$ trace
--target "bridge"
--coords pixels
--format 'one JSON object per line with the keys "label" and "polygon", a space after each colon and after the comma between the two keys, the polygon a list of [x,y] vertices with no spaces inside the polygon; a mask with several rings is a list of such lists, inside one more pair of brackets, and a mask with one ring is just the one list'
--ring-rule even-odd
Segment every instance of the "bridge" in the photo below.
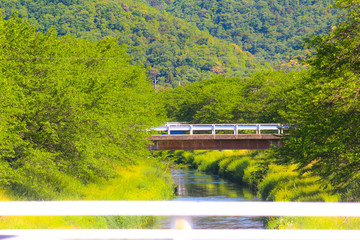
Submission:
{"label": "bridge", "polygon": [[251,150],[260,149],[268,149],[274,146],[282,146],[281,137],[286,126],[278,123],[246,124],[193,124],[169,123],[164,126],[151,128],[152,131],[159,131],[163,134],[153,135],[148,139],[152,141],[152,143],[149,147],[150,150],[214,150],[237,149],[247,149]]}

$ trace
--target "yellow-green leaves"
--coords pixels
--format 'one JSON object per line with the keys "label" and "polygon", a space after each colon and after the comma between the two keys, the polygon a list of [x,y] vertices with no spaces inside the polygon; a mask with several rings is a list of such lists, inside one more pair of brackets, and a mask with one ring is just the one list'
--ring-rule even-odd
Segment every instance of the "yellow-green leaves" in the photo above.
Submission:
{"label": "yellow-green leaves", "polygon": [[306,85],[300,86],[297,92],[297,101],[290,105],[287,119],[294,124],[295,128],[291,129],[289,141],[280,151],[282,157],[285,161],[298,163],[303,172],[311,171],[321,176],[323,180],[331,183],[337,191],[357,193],[355,196],[345,196],[350,199],[359,198],[359,189],[358,182],[360,169],[359,165],[360,147],[359,137],[360,129],[360,100],[359,96],[360,76],[360,34],[359,1],[338,1],[338,4],[347,10],[344,21],[326,35],[315,36],[306,41],[306,46],[314,50],[313,54],[308,57],[310,76],[306,78]]}
{"label": "yellow-green leaves", "polygon": [[145,71],[136,66],[132,66],[124,48],[120,46],[112,39],[107,39],[96,42],[66,36],[61,38],[52,32],[45,33],[37,32],[27,23],[15,16],[7,20],[0,20],[0,89],[2,93],[0,97],[0,166],[12,168],[13,174],[8,181],[8,187],[30,198],[50,198],[57,192],[66,191],[66,182],[69,176],[83,183],[96,182],[111,178],[115,173],[113,169],[114,165],[125,165],[134,163],[139,155],[146,154],[146,132],[142,130],[162,122],[161,108],[158,103],[153,101],[154,92],[146,77]]}

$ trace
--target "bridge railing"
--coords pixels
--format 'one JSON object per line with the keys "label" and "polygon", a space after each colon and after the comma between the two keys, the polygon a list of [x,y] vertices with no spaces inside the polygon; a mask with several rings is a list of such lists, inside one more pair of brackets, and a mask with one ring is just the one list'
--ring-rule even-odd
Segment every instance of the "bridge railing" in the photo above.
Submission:
{"label": "bridge railing", "polygon": [[204,201],[200,202],[184,201],[58,201],[24,202],[20,201],[12,202],[0,202],[0,216],[112,216],[119,215],[142,216],[173,216],[173,229],[38,229],[0,229],[0,238],[13,239],[211,239],[268,240],[272,239],[283,240],[305,240],[309,239],[316,240],[341,240],[349,240],[360,239],[360,230],[280,230],[258,229],[192,229],[190,217],[196,216],[311,216],[331,217],[335,216],[350,217],[360,217],[360,203],[321,203],[287,202],[246,202],[242,201],[234,202],[218,202]]}
{"label": "bridge railing", "polygon": [[261,131],[277,131],[278,134],[282,134],[283,130],[287,128],[287,126],[277,123],[272,123],[250,124],[189,124],[173,123],[169,123],[164,126],[157,127],[153,127],[150,129],[154,131],[158,131],[167,132],[168,136],[173,132],[189,132],[190,135],[194,134],[194,130],[199,132],[204,131],[211,131],[212,134],[216,134],[216,131],[231,131],[235,134],[237,134],[241,131],[254,131],[258,134],[261,134]]}

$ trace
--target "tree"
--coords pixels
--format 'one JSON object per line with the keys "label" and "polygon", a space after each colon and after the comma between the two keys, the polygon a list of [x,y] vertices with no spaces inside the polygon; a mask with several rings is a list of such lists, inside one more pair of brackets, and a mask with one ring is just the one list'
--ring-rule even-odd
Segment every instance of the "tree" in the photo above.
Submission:
{"label": "tree", "polygon": [[[218,61],[229,71],[224,72],[224,76],[245,76],[257,68],[270,69],[261,62],[257,62],[243,53],[236,52],[231,45],[213,37],[206,32],[201,31],[193,25],[147,5],[145,1],[133,1],[129,0],[121,1],[95,0],[67,1],[27,1],[0,0],[0,9],[4,10],[5,17],[9,18],[13,12],[18,11],[41,31],[47,32],[52,29],[61,35],[72,34],[79,38],[84,38],[92,40],[99,40],[104,37],[113,37],[118,39],[118,44],[127,46],[127,51],[132,57],[132,64],[141,66],[147,69],[158,69],[160,73],[157,77],[159,85],[177,87],[180,79],[183,83],[211,77],[210,69]],[[246,71],[238,71],[245,61],[251,63]],[[189,18],[198,21],[197,13]],[[177,68],[188,69],[192,70],[177,72]],[[193,5],[187,7],[192,11]]]}
{"label": "tree", "polygon": [[320,175],[324,181],[329,181],[337,191],[345,191],[351,188],[359,188],[355,185],[360,176],[360,140],[359,136],[360,130],[360,103],[359,99],[360,73],[360,10],[358,1],[337,1],[337,6],[346,10],[345,20],[326,34],[312,37],[306,41],[305,45],[313,50],[313,54],[309,55],[307,61],[310,67],[310,76],[304,78],[304,84],[290,94],[293,96],[286,116],[288,121],[293,124],[286,139],[286,145],[278,150],[283,161],[297,163],[302,172],[310,171]]}
{"label": "tree", "polygon": [[164,99],[165,105],[169,118],[175,121],[182,121],[194,123],[238,123],[267,122],[282,121],[282,114],[286,109],[286,100],[289,91],[299,84],[303,72],[261,72],[244,79],[236,78],[226,78],[220,75],[215,76],[211,79],[190,84],[160,93]]}
{"label": "tree", "polygon": [[57,192],[66,191],[75,180],[85,184],[109,179],[115,174],[114,166],[133,164],[138,158],[147,154],[146,149],[145,129],[162,121],[161,108],[153,99],[154,92],[147,80],[145,71],[130,64],[124,48],[117,45],[116,40],[109,39],[96,42],[78,39],[68,36],[60,38],[52,32],[44,33],[38,32],[31,25],[16,17],[12,17],[7,21],[0,19],[0,89],[2,93],[0,97],[0,169],[4,170],[0,177],[0,182],[4,183],[6,188],[16,191],[29,198],[46,199]]}

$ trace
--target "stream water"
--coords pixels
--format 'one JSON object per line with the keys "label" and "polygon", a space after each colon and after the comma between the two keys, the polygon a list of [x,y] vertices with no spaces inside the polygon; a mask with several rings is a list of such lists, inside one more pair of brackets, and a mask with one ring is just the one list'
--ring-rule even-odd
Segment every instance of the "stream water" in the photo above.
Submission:
{"label": "stream water", "polygon": [[[181,200],[182,201],[253,201],[260,200],[255,198],[250,189],[223,179],[215,175],[209,175],[196,171],[172,170],[173,179],[177,187],[177,193],[178,197],[173,201]],[[221,229],[264,228],[263,223],[260,218],[246,217],[195,217],[192,219],[193,223],[193,228],[200,229]],[[153,228],[170,228],[170,218],[163,218],[154,224]]]}

